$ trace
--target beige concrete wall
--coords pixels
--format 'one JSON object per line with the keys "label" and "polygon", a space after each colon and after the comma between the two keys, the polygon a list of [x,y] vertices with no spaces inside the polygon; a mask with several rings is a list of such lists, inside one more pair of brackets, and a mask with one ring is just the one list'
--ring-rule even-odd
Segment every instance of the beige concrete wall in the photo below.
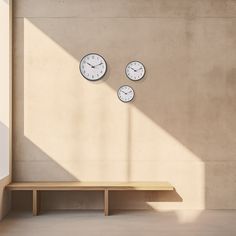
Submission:
{"label": "beige concrete wall", "polygon": [[10,165],[11,161],[11,88],[12,84],[11,77],[11,47],[12,43],[11,38],[11,21],[12,17],[11,12],[11,1],[5,0],[0,0],[0,221],[9,210],[9,198],[8,193],[4,192],[4,188],[11,180],[11,169]]}
{"label": "beige concrete wall", "polygon": [[[14,135],[14,180],[21,181],[64,181],[69,180],[90,181],[170,181],[177,190],[172,193],[113,193],[111,202],[112,208],[197,209],[210,208],[235,209],[236,179],[235,169],[236,165],[236,111],[235,107],[236,101],[236,5],[236,1],[190,0],[127,0],[70,1],[46,0],[42,1],[18,0],[14,2]],[[96,195],[72,193],[56,194],[44,193],[43,204],[45,208],[102,208],[102,199],[99,193]],[[104,56],[108,64],[108,72],[103,81],[96,83],[87,82],[79,73],[79,60],[88,52],[97,52]],[[134,59],[142,61],[146,67],[147,72],[145,80],[136,83],[129,81],[124,74],[125,64]],[[116,91],[122,84],[129,84],[135,89],[136,98],[131,104],[123,104],[117,98]]]}

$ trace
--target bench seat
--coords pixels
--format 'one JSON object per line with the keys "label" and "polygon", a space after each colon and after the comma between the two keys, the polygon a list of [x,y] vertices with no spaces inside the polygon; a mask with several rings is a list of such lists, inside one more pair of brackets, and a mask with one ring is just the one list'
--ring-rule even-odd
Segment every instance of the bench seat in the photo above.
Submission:
{"label": "bench seat", "polygon": [[13,182],[6,186],[7,189],[11,191],[33,191],[33,215],[38,215],[40,210],[40,191],[74,191],[78,190],[83,191],[104,191],[104,212],[106,216],[109,215],[109,191],[173,191],[174,187],[170,183],[166,182]]}

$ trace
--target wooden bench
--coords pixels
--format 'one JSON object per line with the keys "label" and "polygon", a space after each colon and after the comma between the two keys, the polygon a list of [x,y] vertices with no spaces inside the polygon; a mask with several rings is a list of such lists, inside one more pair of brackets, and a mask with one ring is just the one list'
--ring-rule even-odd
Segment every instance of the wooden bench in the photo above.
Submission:
{"label": "wooden bench", "polygon": [[109,191],[125,191],[129,190],[142,191],[171,191],[175,189],[170,183],[166,182],[16,182],[14,183],[10,183],[6,188],[11,191],[32,191],[33,201],[33,215],[35,216],[39,214],[40,208],[40,192],[43,191],[104,191],[104,212],[105,216],[109,216]]}

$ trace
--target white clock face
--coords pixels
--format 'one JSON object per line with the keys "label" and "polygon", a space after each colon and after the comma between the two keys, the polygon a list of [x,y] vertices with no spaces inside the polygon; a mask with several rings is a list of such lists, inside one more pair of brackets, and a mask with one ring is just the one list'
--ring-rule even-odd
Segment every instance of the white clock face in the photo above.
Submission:
{"label": "white clock face", "polygon": [[84,78],[89,79],[87,80],[93,81],[100,80],[105,74],[107,69],[107,65],[106,62],[103,57],[97,54],[93,53],[92,53],[83,57],[80,63],[80,71]]}
{"label": "white clock face", "polygon": [[133,100],[134,96],[134,91],[131,87],[127,85],[124,85],[119,88],[117,93],[119,98],[122,102],[131,102],[129,101]]}
{"label": "white clock face", "polygon": [[140,80],[144,77],[145,73],[145,68],[143,64],[141,62],[137,61],[133,61],[129,63],[126,67],[126,74],[128,78],[134,81],[136,81]]}

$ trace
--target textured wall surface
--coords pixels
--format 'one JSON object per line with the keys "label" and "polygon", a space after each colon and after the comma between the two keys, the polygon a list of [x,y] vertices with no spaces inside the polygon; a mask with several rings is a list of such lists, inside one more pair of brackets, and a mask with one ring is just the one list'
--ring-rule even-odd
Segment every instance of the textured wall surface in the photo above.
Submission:
{"label": "textured wall surface", "polygon": [[[14,181],[65,181],[70,180],[89,181],[170,181],[177,190],[170,193],[139,192],[113,193],[111,201],[112,208],[199,209],[235,209],[236,181],[236,18],[236,0],[99,0],[95,1],[69,0],[45,0],[41,1],[25,0],[16,0],[14,4],[14,135],[13,139],[14,145]],[[102,196],[89,193],[65,193],[61,195],[44,192],[43,203],[44,208],[102,208]],[[79,71],[79,61],[88,52],[96,52],[104,56],[108,64],[108,73],[102,81],[94,83],[84,80]],[[128,80],[124,73],[125,65],[132,60],[139,60],[143,62],[147,71],[145,79],[136,83]],[[117,99],[116,91],[123,84],[131,85],[135,89],[136,98],[131,104],[123,104]]]}

